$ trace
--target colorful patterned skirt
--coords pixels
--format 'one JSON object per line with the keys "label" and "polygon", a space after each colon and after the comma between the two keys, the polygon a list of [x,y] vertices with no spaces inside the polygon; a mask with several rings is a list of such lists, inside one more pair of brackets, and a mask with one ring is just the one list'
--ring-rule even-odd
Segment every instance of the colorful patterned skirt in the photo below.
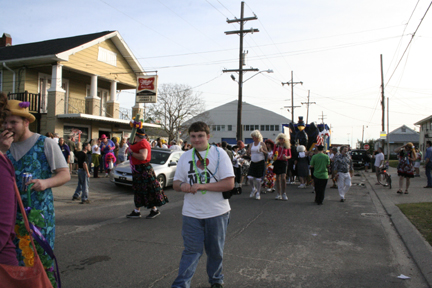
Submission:
{"label": "colorful patterned skirt", "polygon": [[263,188],[269,189],[273,189],[274,188],[274,184],[276,179],[276,175],[273,171],[273,165],[268,165],[270,166],[267,166],[266,174],[265,175],[263,185],[262,183]]}
{"label": "colorful patterned skirt", "polygon": [[135,165],[132,173],[133,179],[133,183],[132,187],[134,191],[134,203],[137,208],[141,207],[145,207],[149,209],[155,206],[159,207],[169,202],[168,199],[156,178],[154,171],[150,163]]}
{"label": "colorful patterned skirt", "polygon": [[406,159],[406,157],[400,157],[397,169],[398,176],[401,176],[407,178],[414,178],[414,168],[413,163]]}

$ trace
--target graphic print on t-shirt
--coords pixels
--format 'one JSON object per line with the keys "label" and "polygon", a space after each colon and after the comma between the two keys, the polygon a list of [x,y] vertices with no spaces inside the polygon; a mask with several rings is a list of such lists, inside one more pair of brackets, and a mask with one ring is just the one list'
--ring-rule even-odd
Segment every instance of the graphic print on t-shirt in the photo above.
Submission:
{"label": "graphic print on t-shirt", "polygon": [[[198,158],[196,164],[198,172],[197,170],[196,172],[195,169],[194,164],[192,160],[187,163],[189,163],[189,167],[188,174],[189,184],[192,185],[199,182],[197,180],[197,174],[199,178],[200,177],[202,178],[201,179],[200,183],[204,184],[205,183],[210,183],[210,179],[211,175],[208,171],[204,172],[204,165]],[[209,167],[210,162],[208,158],[206,160],[206,167]]]}

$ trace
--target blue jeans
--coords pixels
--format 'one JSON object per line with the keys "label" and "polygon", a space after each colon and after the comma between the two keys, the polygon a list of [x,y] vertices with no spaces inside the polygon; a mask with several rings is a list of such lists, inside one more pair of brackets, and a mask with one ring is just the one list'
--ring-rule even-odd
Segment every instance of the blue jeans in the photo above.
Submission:
{"label": "blue jeans", "polygon": [[179,287],[184,288],[189,288],[191,284],[191,280],[194,274],[200,258],[202,255],[204,246],[207,256],[207,272],[211,286],[216,283],[223,284],[222,264],[223,258],[223,252],[227,228],[230,216],[230,211],[222,215],[206,219],[199,219],[183,216],[183,221],[182,234],[184,242],[184,250],[180,262],[178,275],[171,287],[175,288]]}
{"label": "blue jeans", "polygon": [[79,168],[78,171],[78,184],[75,192],[73,196],[75,197],[79,197],[82,191],[81,201],[82,200],[83,201],[88,200],[89,180],[89,179],[85,170],[81,168]]}
{"label": "blue jeans", "polygon": [[432,177],[431,175],[432,165],[426,165],[425,172],[427,179],[427,186],[432,187]]}

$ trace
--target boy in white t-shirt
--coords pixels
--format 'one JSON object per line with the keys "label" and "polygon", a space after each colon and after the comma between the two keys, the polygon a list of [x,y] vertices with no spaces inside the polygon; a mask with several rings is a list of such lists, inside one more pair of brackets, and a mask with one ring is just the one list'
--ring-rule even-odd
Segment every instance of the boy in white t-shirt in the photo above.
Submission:
{"label": "boy in white t-shirt", "polygon": [[[194,148],[184,153],[179,160],[174,178],[173,188],[177,191],[185,193],[184,197],[182,234],[185,248],[182,254],[178,275],[171,287],[189,287],[204,247],[207,254],[207,270],[211,287],[222,287],[223,281],[222,266],[224,243],[231,210],[228,200],[223,198],[222,192],[229,191],[234,188],[234,173],[232,163],[225,151],[220,148],[209,145],[210,131],[208,125],[203,122],[195,122],[189,128],[190,140]],[[197,152],[202,156],[200,162]]]}

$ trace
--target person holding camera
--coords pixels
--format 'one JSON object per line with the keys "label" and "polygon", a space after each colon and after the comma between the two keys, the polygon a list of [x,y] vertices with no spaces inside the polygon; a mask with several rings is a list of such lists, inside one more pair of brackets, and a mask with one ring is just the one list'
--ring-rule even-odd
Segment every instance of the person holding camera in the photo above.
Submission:
{"label": "person holding camera", "polygon": [[397,167],[397,171],[399,178],[399,189],[396,193],[402,194],[403,180],[406,179],[406,188],[404,193],[406,194],[410,193],[408,191],[410,184],[410,179],[414,177],[414,166],[413,164],[417,157],[414,149],[414,145],[410,142],[394,150],[398,155],[399,162]]}
{"label": "person holding camera", "polygon": [[230,207],[229,200],[223,197],[223,192],[232,190],[234,186],[234,173],[232,163],[227,153],[221,148],[209,144],[210,132],[209,126],[203,122],[195,122],[188,129],[190,140],[194,148],[184,153],[179,159],[174,179],[173,187],[176,191],[184,193],[182,234],[185,247],[181,257],[178,275],[171,287],[190,287],[192,278],[205,247],[207,258],[207,273],[209,277],[209,282],[212,288],[222,287],[224,278],[222,271],[223,252],[227,228],[230,216]]}

